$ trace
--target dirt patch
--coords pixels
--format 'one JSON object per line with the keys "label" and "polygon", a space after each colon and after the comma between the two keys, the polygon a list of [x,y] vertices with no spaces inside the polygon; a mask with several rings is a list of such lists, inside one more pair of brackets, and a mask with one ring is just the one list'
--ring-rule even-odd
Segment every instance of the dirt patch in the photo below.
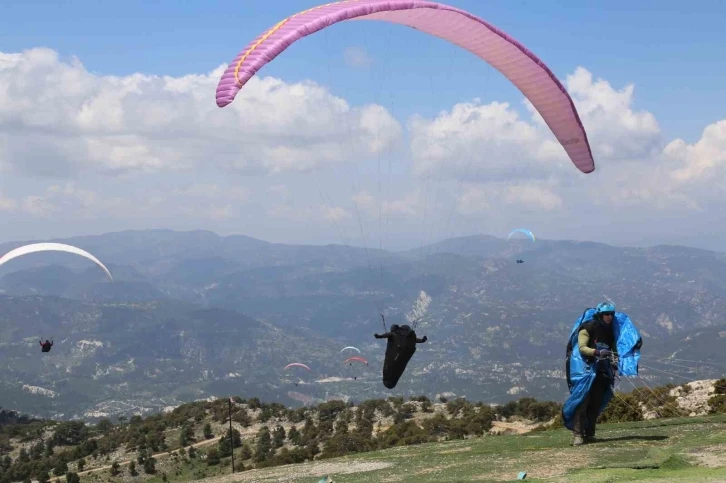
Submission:
{"label": "dirt patch", "polygon": [[439,465],[427,468],[421,470],[416,472],[415,475],[421,475],[440,472],[443,472],[448,469],[457,467],[460,465],[457,463],[446,465]]}
{"label": "dirt patch", "polygon": [[216,483],[241,481],[278,482],[288,482],[296,478],[305,477],[322,477],[329,475],[335,480],[335,475],[358,473],[374,471],[391,467],[392,463],[379,461],[359,462],[319,462],[297,465],[287,465],[269,469],[252,470],[238,473],[204,479],[204,483]]}
{"label": "dirt patch", "polygon": [[492,421],[492,428],[489,430],[490,434],[525,434],[541,425],[537,423],[531,424],[519,421],[513,422]]}
{"label": "dirt patch", "polygon": [[461,448],[460,448],[442,451],[437,452],[437,454],[444,454],[461,453],[470,451],[473,449],[469,446]]}
{"label": "dirt patch", "polygon": [[726,445],[716,445],[697,449],[692,452],[686,453],[686,455],[695,458],[698,465],[713,468],[726,466]]}
{"label": "dirt patch", "polygon": [[488,473],[473,476],[471,480],[485,480],[508,481],[515,479],[520,471],[527,471],[527,478],[550,478],[564,475],[570,469],[574,467],[583,467],[589,464],[590,458],[587,453],[574,451],[541,451],[529,453],[518,459],[503,457],[495,458],[496,469]]}

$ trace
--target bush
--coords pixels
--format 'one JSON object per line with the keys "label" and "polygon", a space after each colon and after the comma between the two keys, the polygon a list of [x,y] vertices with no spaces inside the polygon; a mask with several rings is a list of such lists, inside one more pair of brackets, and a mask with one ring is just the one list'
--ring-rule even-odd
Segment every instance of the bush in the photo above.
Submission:
{"label": "bush", "polygon": [[709,408],[709,412],[713,414],[718,413],[726,413],[726,395],[722,394],[718,394],[708,399]]}
{"label": "bush", "polygon": [[155,464],[156,466],[156,459],[151,456],[150,456],[145,459],[143,464],[144,472],[148,474],[154,474],[156,471]]}
{"label": "bush", "polygon": [[233,421],[238,423],[244,427],[248,427],[252,424],[252,420],[245,408],[239,408],[232,416]]}
{"label": "bush", "polygon": [[372,442],[359,434],[348,435],[350,434],[337,434],[325,441],[321,455],[321,458],[331,458],[361,452],[371,451],[372,447]]}
{"label": "bush", "polygon": [[448,401],[446,404],[446,408],[450,415],[454,418],[458,416],[460,411],[471,410],[472,406],[465,398],[458,398],[452,401]]}
{"label": "bush", "polygon": [[617,393],[610,402],[604,411],[599,415],[598,422],[602,423],[607,422],[630,422],[643,420],[643,414],[638,401],[637,397],[632,394]]}
{"label": "bush", "polygon": [[[230,432],[228,429],[225,436],[219,440],[218,445],[218,450],[221,457],[231,456],[232,452],[232,448],[230,446]],[[241,436],[238,430],[233,428],[231,441],[234,448],[241,446]]]}
{"label": "bush", "polygon": [[69,446],[81,444],[88,437],[88,430],[83,421],[69,421],[58,424],[52,438],[55,445]]}
{"label": "bush", "polygon": [[381,448],[387,448],[395,446],[401,446],[425,443],[431,440],[429,435],[413,421],[405,421],[403,423],[389,427],[379,438]]}
{"label": "bush", "polygon": [[211,448],[208,452],[206,461],[208,466],[212,466],[217,465],[220,463],[220,459],[219,454],[216,448]]}
{"label": "bush", "polygon": [[726,394],[726,378],[721,378],[714,383],[714,394],[718,395],[721,394]]}

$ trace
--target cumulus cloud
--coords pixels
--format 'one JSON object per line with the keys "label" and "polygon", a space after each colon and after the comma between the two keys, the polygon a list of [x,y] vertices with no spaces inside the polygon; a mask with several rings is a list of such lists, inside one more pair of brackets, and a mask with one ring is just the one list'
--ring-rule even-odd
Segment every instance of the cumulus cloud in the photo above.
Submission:
{"label": "cumulus cloud", "polygon": [[272,217],[297,223],[322,222],[335,224],[344,220],[352,218],[352,214],[340,206],[332,206],[322,203],[310,206],[303,206],[293,203],[273,203],[267,210],[267,214]]}
{"label": "cumulus cloud", "polygon": [[544,172],[542,158],[531,154],[537,151],[542,139],[535,126],[520,119],[517,113],[506,103],[493,102],[485,105],[476,101],[456,104],[450,112],[441,112],[433,121],[416,115],[409,121],[408,128],[411,134],[411,148],[414,161],[414,172],[419,175],[436,171],[454,171],[454,175],[467,178],[483,176],[510,179],[514,177],[530,177],[536,172]]}
{"label": "cumulus cloud", "polygon": [[149,190],[134,191],[123,194],[109,194],[100,189],[87,189],[70,182],[63,184],[54,184],[47,187],[42,193],[25,195],[15,200],[0,197],[0,210],[17,213],[39,219],[63,219],[72,218],[77,220],[110,219],[155,219],[172,216],[187,216],[217,220],[230,218],[238,214],[250,198],[250,193],[246,188],[224,187],[213,184],[201,184],[170,188],[163,191]]}
{"label": "cumulus cloud", "polygon": [[350,213],[340,207],[326,207],[325,212],[325,218],[329,221],[334,222],[338,222],[351,217]]}
{"label": "cumulus cloud", "polygon": [[347,65],[354,67],[368,67],[373,64],[373,60],[365,48],[357,46],[353,46],[345,49],[344,52],[344,59]]}
{"label": "cumulus cloud", "polygon": [[[635,207],[683,212],[703,211],[707,193],[725,192],[711,180],[715,177],[723,177],[726,160],[726,120],[708,126],[699,140],[690,145],[680,138],[666,144],[654,114],[634,108],[635,90],[633,83],[617,89],[604,79],[595,79],[589,71],[580,67],[567,77],[566,84],[586,129],[596,162],[596,172],[583,179],[530,102],[523,100],[531,119],[522,118],[510,104],[498,102],[483,104],[478,100],[459,103],[431,119],[415,116],[409,122],[414,173],[419,176],[436,175],[458,180],[467,186],[458,194],[457,207],[461,214],[469,215],[491,209],[513,208],[544,213],[568,209],[568,205],[618,208]],[[605,188],[591,184],[605,176]]]}
{"label": "cumulus cloud", "polygon": [[[433,119],[414,117],[409,124],[412,139],[411,143],[416,172],[420,174],[433,170],[456,177],[469,180],[475,178],[484,180],[543,179],[562,169],[574,170],[565,152],[531,103],[525,99],[524,104],[531,116],[529,120],[521,118],[518,112],[508,103],[494,102],[485,105],[476,100],[457,104],[451,110],[442,112]],[[634,85],[629,85],[619,91],[614,89],[604,80],[594,81],[591,73],[581,67],[567,78],[567,85],[587,132],[597,165],[609,161],[648,157],[657,152],[660,141],[660,129],[653,115],[646,111],[633,111]]]}
{"label": "cumulus cloud", "polygon": [[421,216],[424,210],[425,201],[424,196],[420,190],[405,193],[394,199],[379,199],[367,191],[363,190],[352,195],[351,200],[361,209],[372,215],[393,216],[404,216],[417,217]]}
{"label": "cumulus cloud", "polygon": [[[588,133],[588,137],[597,162],[626,161],[634,158],[641,159],[649,159],[659,151],[662,142],[660,128],[653,114],[647,111],[637,111],[633,109],[635,86],[630,84],[619,90],[614,89],[609,82],[602,79],[593,80],[592,73],[579,66],[574,73],[567,76],[566,85]],[[544,123],[538,113],[535,117],[539,125]],[[527,102],[529,111],[535,113],[533,106]]]}
{"label": "cumulus cloud", "polygon": [[254,77],[240,93],[234,103],[220,110],[214,102],[215,89],[224,65],[207,74],[178,77],[165,77],[137,74],[119,77],[92,74],[76,59],[64,63],[53,49],[37,48],[14,54],[0,53],[0,167],[21,173],[65,178],[82,169],[111,174],[186,170],[211,162],[234,171],[273,173],[310,170],[326,164],[342,162],[378,153],[396,143],[402,132],[401,126],[386,109],[376,105],[353,106],[314,82],[287,83],[273,77]]}
{"label": "cumulus cloud", "polygon": [[5,197],[1,192],[0,195],[0,211],[11,211],[15,210],[16,206],[16,202],[12,199]]}
{"label": "cumulus cloud", "polygon": [[[20,53],[0,54],[0,170],[5,180],[32,180],[26,189],[7,181],[0,192],[2,222],[21,216],[44,222],[127,220],[129,224],[142,220],[175,220],[176,227],[221,227],[265,237],[265,230],[275,230],[284,240],[283,229],[329,236],[321,227],[335,225],[343,237],[363,230],[365,236],[378,229],[421,234],[423,221],[427,235],[446,236],[452,212],[461,217],[461,231],[505,232],[513,222],[542,222],[542,228],[580,233],[592,220],[622,222],[646,231],[674,225],[653,220],[706,220],[715,198],[726,195],[722,180],[726,172],[726,119],[706,126],[698,140],[665,139],[654,115],[636,105],[636,85],[615,86],[579,66],[564,82],[580,114],[594,152],[597,170],[588,176],[578,172],[532,105],[473,99],[458,103],[430,118],[414,115],[406,120],[407,133],[386,108],[376,104],[354,105],[312,81],[291,83],[272,77],[253,77],[230,106],[219,110],[214,101],[214,92],[223,67],[204,74],[171,77],[146,75],[108,76],[89,73],[77,58],[66,62],[50,49],[33,49]],[[397,163],[382,185],[375,169],[354,163],[398,147],[406,135],[410,151],[388,156]],[[364,50],[349,49],[345,54],[347,63],[363,66],[371,59]],[[380,223],[380,215],[396,223]],[[133,174],[135,183],[123,184]]]}
{"label": "cumulus cloud", "polygon": [[540,182],[529,182],[524,184],[509,185],[505,183],[488,183],[484,185],[470,185],[464,189],[457,199],[457,207],[460,212],[468,215],[485,213],[493,208],[502,209],[513,206],[537,213],[544,213],[560,209],[563,204],[563,200],[556,192],[553,186]]}
{"label": "cumulus cloud", "polygon": [[668,144],[664,150],[664,153],[670,161],[674,161],[679,166],[670,173],[672,180],[678,183],[686,183],[705,179],[716,176],[723,179],[726,162],[726,119],[706,127],[700,140],[690,146],[683,139],[677,139]]}

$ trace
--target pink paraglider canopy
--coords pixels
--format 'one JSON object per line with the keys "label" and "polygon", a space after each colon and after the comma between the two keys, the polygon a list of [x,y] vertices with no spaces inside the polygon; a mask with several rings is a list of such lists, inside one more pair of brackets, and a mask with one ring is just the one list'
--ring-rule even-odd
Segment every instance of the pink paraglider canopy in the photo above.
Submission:
{"label": "pink paraglider canopy", "polygon": [[301,367],[305,369],[310,372],[312,372],[312,371],[307,365],[300,363],[292,363],[285,366],[284,370],[287,370],[288,368],[295,367]]}
{"label": "pink paraglider canopy", "polygon": [[367,360],[363,358],[358,356],[354,356],[354,357],[349,358],[344,361],[344,364],[349,362],[352,361],[359,361],[367,365],[368,365],[368,361]]}
{"label": "pink paraglider canopy", "polygon": [[284,19],[258,37],[238,54],[223,74],[216,91],[216,101],[219,108],[228,105],[248,80],[260,69],[296,41],[338,22],[349,20],[378,20],[401,24],[447,40],[473,53],[496,68],[523,92],[542,116],[577,168],[586,174],[595,170],[594,161],[586,134],[572,100],[563,86],[545,64],[521,44],[499,29],[467,12],[448,5],[422,0],[346,0],[314,7]]}

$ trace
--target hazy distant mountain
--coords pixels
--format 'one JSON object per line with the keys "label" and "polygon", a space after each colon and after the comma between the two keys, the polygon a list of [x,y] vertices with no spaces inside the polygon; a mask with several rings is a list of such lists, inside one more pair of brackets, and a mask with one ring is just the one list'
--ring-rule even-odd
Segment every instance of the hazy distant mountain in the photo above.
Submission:
{"label": "hazy distant mountain", "polygon": [[[562,374],[565,342],[575,320],[587,308],[609,298],[630,315],[644,334],[643,374],[662,383],[721,376],[717,358],[726,347],[726,255],[684,247],[621,248],[594,242],[505,240],[487,236],[464,237],[398,253],[338,245],[310,246],[275,244],[243,236],[222,237],[207,231],[183,232],[150,229],[60,240],[84,248],[97,256],[113,271],[115,282],[110,284],[99,269],[83,259],[64,254],[36,254],[13,261],[0,269],[0,355],[4,366],[0,407],[29,406],[37,414],[120,412],[133,407],[152,409],[214,394],[229,392],[288,402],[287,392],[304,392],[320,399],[332,396],[359,398],[390,394],[379,382],[384,343],[374,340],[371,333],[382,330],[379,312],[385,312],[388,323],[403,323],[421,289],[433,298],[419,332],[429,336],[429,343],[420,347],[394,394],[451,393],[498,402],[527,395],[561,400],[566,392]],[[371,365],[355,382],[349,379],[356,369],[341,365],[340,347],[351,344],[361,348]],[[294,359],[314,365],[315,374],[297,388],[281,368]],[[57,340],[52,353],[41,358],[36,338],[52,336]],[[0,253],[22,244],[0,244]]]}

